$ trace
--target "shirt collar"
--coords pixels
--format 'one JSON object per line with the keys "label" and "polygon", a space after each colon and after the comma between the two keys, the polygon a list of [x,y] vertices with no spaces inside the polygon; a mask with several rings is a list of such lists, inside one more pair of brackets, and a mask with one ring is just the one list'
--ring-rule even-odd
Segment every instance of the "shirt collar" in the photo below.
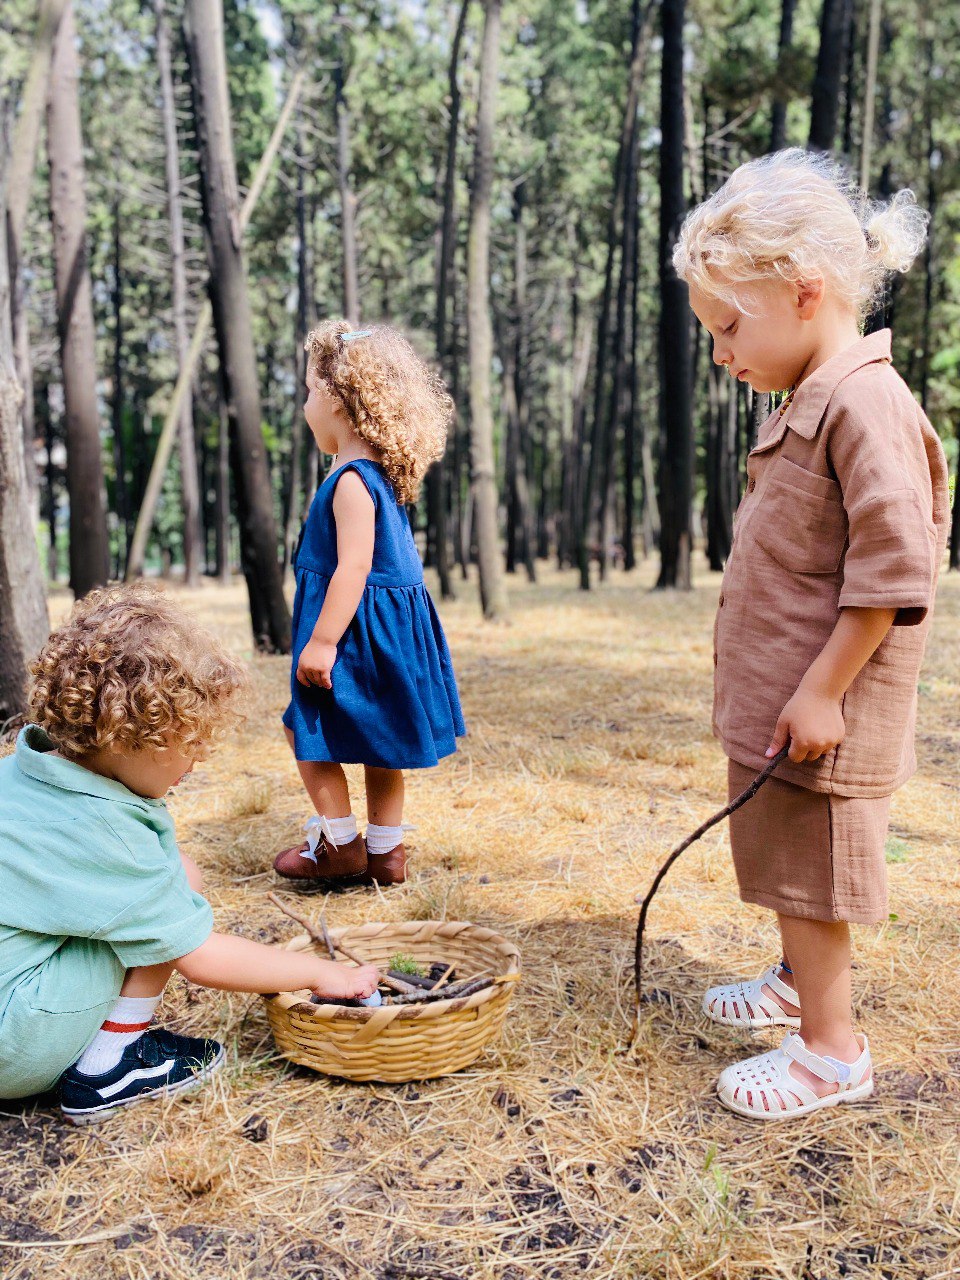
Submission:
{"label": "shirt collar", "polygon": [[57,745],[39,725],[27,725],[18,734],[15,751],[15,760],[22,773],[43,783],[65,790],[151,809],[165,806],[165,800],[140,796],[118,781],[103,776],[75,762],[54,754]]}
{"label": "shirt collar", "polygon": [[858,369],[868,364],[891,359],[891,330],[886,328],[865,336],[818,367],[798,388],[785,416],[787,426],[797,434],[808,440],[815,436],[828,405],[839,383]]}

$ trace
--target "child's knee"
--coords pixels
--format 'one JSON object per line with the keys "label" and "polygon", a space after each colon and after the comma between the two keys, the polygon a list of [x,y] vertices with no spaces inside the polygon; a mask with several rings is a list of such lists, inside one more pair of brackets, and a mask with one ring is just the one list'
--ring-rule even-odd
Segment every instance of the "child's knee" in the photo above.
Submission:
{"label": "child's knee", "polygon": [[190,887],[197,893],[203,893],[204,882],[202,872],[194,861],[188,856],[181,853],[181,858]]}

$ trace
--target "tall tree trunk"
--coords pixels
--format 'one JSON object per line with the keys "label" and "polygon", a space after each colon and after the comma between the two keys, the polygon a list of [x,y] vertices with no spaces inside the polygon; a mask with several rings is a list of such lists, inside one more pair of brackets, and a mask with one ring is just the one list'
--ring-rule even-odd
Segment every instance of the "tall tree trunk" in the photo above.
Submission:
{"label": "tall tree trunk", "polygon": [[793,23],[796,4],[796,0],[782,0],[778,48],[778,57],[771,117],[771,132],[769,150],[773,152],[784,148],[786,144],[786,123],[788,100],[781,86],[784,82],[786,71],[786,60],[789,55],[792,43]]}
{"label": "tall tree trunk", "polygon": [[[41,646],[49,629],[42,573],[31,514],[31,497],[26,475],[20,414],[23,395],[14,367],[11,307],[12,283],[8,266],[7,235],[0,235],[0,733],[13,718],[26,712],[27,665]],[[0,228],[7,224],[6,184],[9,149],[9,106],[0,107]]]}
{"label": "tall tree trunk", "polygon": [[737,458],[736,449],[737,427],[737,401],[734,385],[712,362],[709,370],[710,392],[710,415],[708,427],[707,466],[707,552],[710,568],[716,571],[722,570],[732,544],[732,521],[737,495]]}
{"label": "tall tree trunk", "polygon": [[639,368],[638,349],[639,345],[640,211],[639,172],[635,166],[634,177],[634,196],[631,212],[632,224],[632,246],[629,287],[629,342],[626,347],[627,373],[624,442],[624,470],[625,480],[622,540],[624,555],[624,570],[629,571],[636,567],[636,539],[637,443],[644,433],[640,419]]}
{"label": "tall tree trunk", "polygon": [[290,456],[284,506],[284,534],[283,567],[284,574],[291,562],[301,522],[300,495],[302,481],[303,415],[300,409],[300,396],[306,396],[305,384],[307,359],[305,348],[306,335],[312,323],[313,311],[312,276],[307,237],[307,203],[305,191],[305,178],[308,162],[302,108],[297,109],[297,174],[296,203],[298,286],[294,331],[295,407],[290,439]]}
{"label": "tall tree trunk", "polygon": [[241,556],[247,585],[255,645],[264,652],[290,652],[291,616],[284,596],[269,468],[261,427],[261,410],[249,300],[241,249],[241,232],[223,39],[223,18],[220,0],[186,0],[184,22],[198,143],[203,213],[210,269],[209,290],[227,399],[241,540]]}
{"label": "tall tree trunk", "polygon": [[65,409],[68,487],[70,499],[70,586],[78,598],[109,579],[109,554],[96,382],[95,334],[86,235],[85,179],[78,92],[79,75],[72,7],[67,7],[57,32],[51,70],[47,136],[50,171],[50,199],[53,228],[55,278]]}
{"label": "tall tree trunk", "polygon": [[526,452],[529,418],[528,405],[524,390],[525,367],[528,359],[526,334],[527,270],[526,230],[524,220],[525,183],[522,179],[515,188],[513,206],[514,240],[514,289],[512,331],[505,334],[504,349],[504,389],[508,426],[506,460],[507,532],[507,569],[512,573],[518,560],[522,560],[530,583],[537,581],[533,555],[533,536]]}
{"label": "tall tree trunk", "polygon": [[[636,111],[630,121],[625,156],[624,210],[620,246],[620,268],[616,302],[613,351],[613,375],[607,412],[600,493],[599,527],[601,531],[599,560],[601,581],[606,576],[610,539],[608,535],[609,511],[614,495],[615,462],[621,423],[626,436],[630,431],[630,424],[625,422],[627,366],[627,305],[634,274],[635,233],[636,227],[638,145]],[[634,46],[639,39],[639,2],[634,0]],[[633,486],[632,472],[625,477],[626,486]]]}
{"label": "tall tree trunk", "polygon": [[[928,393],[931,352],[931,330],[936,278],[936,243],[935,239],[938,198],[938,187],[936,181],[934,123],[932,96],[934,61],[934,43],[930,38],[926,43],[926,85],[924,93],[924,135],[927,171],[926,207],[930,217],[929,230],[924,256],[924,285],[920,351],[919,393],[921,406],[926,414],[928,407]],[[956,495],[955,503],[960,500]]]}
{"label": "tall tree trunk", "polygon": [[823,0],[820,23],[820,42],[815,76],[812,89],[810,130],[808,145],[812,150],[831,151],[835,143],[839,110],[840,94],[846,50],[844,37],[849,25],[850,6],[853,0]]}
{"label": "tall tree trunk", "polygon": [[[638,2],[634,0],[632,15],[632,44],[626,101],[622,120],[615,171],[613,195],[607,216],[606,239],[607,249],[603,288],[599,310],[591,441],[583,488],[578,537],[578,555],[581,590],[590,589],[590,542],[598,487],[602,473],[602,456],[604,448],[604,416],[603,412],[614,266],[620,239],[619,228],[623,214],[629,153],[635,129],[637,106],[655,5],[648,1],[644,17],[640,19]],[[681,127],[683,114],[681,85]]]}
{"label": "tall tree trunk", "polygon": [[501,573],[497,521],[497,503],[491,399],[492,333],[489,288],[489,262],[494,118],[502,0],[485,0],[485,17],[482,46],[473,179],[471,184],[468,247],[468,335],[470,378],[471,483],[477,544],[481,603],[484,617],[490,621],[504,617],[507,610],[507,601]]}
{"label": "tall tree trunk", "polygon": [[857,59],[858,25],[857,0],[848,0],[844,14],[843,48],[844,50],[843,125],[841,151],[847,163],[852,167],[853,146],[853,129],[854,109],[857,96]]}
{"label": "tall tree trunk", "polygon": [[660,329],[660,411],[662,450],[659,472],[660,540],[661,564],[657,587],[691,588],[692,533],[690,525],[693,484],[694,449],[691,406],[691,373],[690,334],[687,288],[673,270],[671,255],[678,227],[684,213],[683,42],[685,0],[664,0],[662,11],[663,37],[661,85],[661,152],[660,181],[661,193],[659,239],[661,306]]}
{"label": "tall tree trunk", "polygon": [[357,248],[355,223],[356,213],[356,196],[353,189],[351,172],[350,117],[345,95],[345,80],[342,21],[337,4],[337,21],[342,24],[339,36],[340,45],[334,70],[335,108],[337,136],[337,164],[341,211],[341,224],[344,313],[353,325],[359,324],[360,311]]}
{"label": "tall tree trunk", "polygon": [[112,284],[113,330],[113,365],[111,406],[114,468],[115,472],[114,497],[115,514],[117,518],[117,554],[116,577],[121,576],[130,534],[130,516],[126,482],[126,454],[124,441],[123,386],[123,268],[120,199],[118,195],[114,200],[112,209],[113,227],[113,280]]}
{"label": "tall tree trunk", "polygon": [[[164,136],[170,243],[173,316],[178,365],[184,365],[189,347],[187,312],[187,288],[178,137],[176,123],[176,109],[171,66],[170,41],[165,9],[166,0],[153,0],[156,17],[157,49]],[[185,581],[189,587],[199,583],[203,560],[197,459],[192,397],[185,395],[178,425],[182,496],[183,500]]]}
{"label": "tall tree trunk", "polygon": [[[458,76],[459,61],[470,0],[462,0],[453,39],[448,67],[449,112],[446,147],[440,238],[437,260],[435,327],[436,358],[442,372],[449,378],[451,369],[448,313],[456,243],[456,168],[461,98]],[[451,575],[448,526],[449,489],[448,468],[451,452],[449,440],[445,454],[429,471],[426,481],[428,527],[431,533],[433,558],[438,574],[442,599],[455,599]],[[455,419],[451,429],[456,433],[459,425]]]}
{"label": "tall tree trunk", "polygon": [[35,169],[42,121],[47,101],[55,37],[67,5],[67,0],[40,0],[33,54],[21,96],[19,113],[14,129],[7,188],[8,198],[6,222],[8,265],[11,287],[11,308],[15,366],[19,383],[25,392],[20,416],[28,486],[32,489],[36,483],[32,397],[28,394],[33,382],[28,320],[24,296],[22,241]]}
{"label": "tall tree trunk", "polygon": [[217,377],[218,435],[217,440],[215,493],[216,497],[216,574],[220,585],[229,585],[231,578],[230,466],[230,423],[222,370]]}
{"label": "tall tree trunk", "polygon": [[869,191],[872,155],[878,61],[879,57],[881,0],[870,0],[867,63],[863,99],[863,125],[860,162],[860,186],[863,191]]}

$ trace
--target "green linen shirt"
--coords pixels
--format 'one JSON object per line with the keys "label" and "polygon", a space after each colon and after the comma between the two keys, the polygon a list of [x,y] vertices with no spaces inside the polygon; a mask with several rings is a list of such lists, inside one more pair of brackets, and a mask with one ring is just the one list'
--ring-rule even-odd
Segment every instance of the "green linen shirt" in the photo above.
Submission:
{"label": "green linen shirt", "polygon": [[[89,1041],[119,990],[126,969],[173,961],[201,946],[214,926],[210,906],[188,883],[165,801],[141,797],[119,783],[54,754],[55,745],[39,726],[27,726],[19,735],[14,754],[0,761],[0,1044],[0,1097],[22,1096],[25,1084],[61,1073]],[[45,1065],[32,1061],[40,1053],[64,1060]],[[48,1026],[51,1016],[60,1020],[56,1029]]]}

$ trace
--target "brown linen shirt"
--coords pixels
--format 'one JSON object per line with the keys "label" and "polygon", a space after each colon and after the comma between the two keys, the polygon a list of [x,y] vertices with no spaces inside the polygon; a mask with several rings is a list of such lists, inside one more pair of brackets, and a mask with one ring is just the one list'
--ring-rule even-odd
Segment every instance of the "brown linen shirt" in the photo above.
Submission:
{"label": "brown linen shirt", "polygon": [[891,333],[885,329],[865,337],[818,368],[799,388],[785,413],[775,412],[766,420],[747,462],[748,485],[736,516],[733,545],[723,578],[714,636],[715,679],[713,729],[729,758],[760,771],[779,715],[831,635],[844,606],[897,608],[894,625],[851,685],[841,703],[847,733],[842,743],[817,762],[783,763],[777,776],[815,791],[862,797],[888,796],[916,770],[914,739],[918,678],[949,521],[946,458],[935,431],[890,362]]}

